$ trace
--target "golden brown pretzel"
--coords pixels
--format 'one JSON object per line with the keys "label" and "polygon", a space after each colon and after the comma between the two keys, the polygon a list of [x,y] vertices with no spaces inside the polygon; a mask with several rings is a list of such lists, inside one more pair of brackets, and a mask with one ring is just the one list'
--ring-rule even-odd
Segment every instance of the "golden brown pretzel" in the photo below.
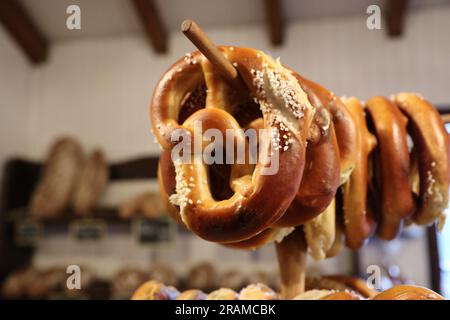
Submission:
{"label": "golden brown pretzel", "polygon": [[352,116],[357,128],[355,149],[357,150],[356,163],[355,167],[349,179],[343,186],[343,209],[346,239],[346,245],[350,248],[355,250],[360,248],[368,237],[372,234],[375,223],[368,205],[369,161],[369,157],[377,142],[374,136],[368,130],[366,124],[364,111],[359,101],[355,97],[343,100]]}
{"label": "golden brown pretzel", "polygon": [[373,97],[367,101],[366,108],[371,118],[378,143],[375,150],[374,171],[378,173],[379,182],[378,187],[381,203],[379,213],[379,223],[377,233],[380,238],[386,240],[390,240],[394,239],[401,229],[404,219],[411,215],[415,209],[415,205],[409,176],[410,172],[410,160],[407,142],[407,134],[406,130],[407,120],[394,103],[383,97]]}
{"label": "golden brown pretzel", "polygon": [[[169,151],[162,151],[160,155],[160,161],[159,159],[158,169],[157,173],[160,192],[162,202],[170,216],[177,222],[182,225],[182,223],[178,208],[172,204],[169,200],[169,196],[175,192],[175,169],[173,164],[171,160],[171,156]],[[165,163],[165,165],[161,167],[161,163]]]}
{"label": "golden brown pretzel", "polygon": [[423,287],[410,285],[397,285],[374,296],[371,300],[444,300],[444,298],[435,292],[429,289]]}
{"label": "golden brown pretzel", "polygon": [[443,216],[443,211],[448,207],[448,192],[449,184],[448,177],[449,173],[448,154],[448,136],[439,113],[424,99],[418,95],[411,93],[400,93],[394,97],[394,101],[400,109],[409,119],[409,133],[412,139],[417,153],[420,181],[420,185],[419,189],[420,193],[418,209],[412,218],[415,223],[421,225],[426,225],[431,223]]}
{"label": "golden brown pretzel", "polygon": [[[318,260],[325,258],[325,253],[331,246],[334,241],[335,232],[334,217],[334,205],[330,207],[339,185],[339,153],[333,125],[326,109],[313,96],[312,92],[307,95],[317,110],[316,115],[310,128],[315,137],[310,139],[307,149],[306,166],[299,191],[283,217],[274,224],[278,228],[269,228],[246,240],[227,244],[229,247],[241,249],[254,249],[273,241],[280,241],[293,230],[292,226],[306,223],[305,228],[311,232],[306,232],[312,255]],[[252,122],[249,126],[260,128],[262,120],[258,119]],[[324,242],[322,236],[328,240]]]}
{"label": "golden brown pretzel", "polygon": [[[203,163],[195,161],[189,164],[175,162],[175,196],[171,196],[172,202],[180,207],[180,211],[183,221],[194,233],[207,240],[225,243],[245,240],[261,232],[283,215],[299,187],[304,165],[306,139],[314,111],[306,95],[290,72],[261,52],[253,49],[220,47],[226,56],[235,64],[248,88],[251,96],[260,104],[266,129],[274,129],[281,142],[266,137],[260,144],[263,151],[254,170],[250,171],[248,165],[232,165],[230,186],[234,194],[228,199],[218,201],[214,199],[208,186],[208,174]],[[229,112],[235,112],[237,106],[233,104],[233,99],[224,94],[226,86],[212,72],[209,65],[200,54],[194,52],[191,56],[195,64],[181,59],[165,74],[157,86],[152,99],[151,114],[153,130],[164,151],[170,151],[174,144],[171,140],[172,133],[176,128],[187,135],[194,135],[196,121],[202,121],[203,129],[214,128],[223,132],[228,129],[234,130],[238,140],[244,140],[239,124]],[[203,83],[203,72],[208,86],[208,95],[206,99],[206,108],[193,112],[181,125],[177,122],[183,99]],[[279,171],[272,175],[261,175],[264,165],[271,153],[279,148]],[[173,184],[166,175],[174,175],[170,168],[173,164],[161,160],[160,165],[164,188],[168,194]],[[275,197],[269,197],[276,185],[279,195]]]}
{"label": "golden brown pretzel", "polygon": [[[334,209],[328,208],[336,193],[339,183],[339,153],[333,126],[329,113],[323,106],[312,90],[308,90],[308,98],[316,109],[316,114],[310,128],[309,142],[306,151],[306,166],[299,191],[283,217],[275,223],[275,226],[284,228],[270,228],[249,239],[229,244],[230,247],[242,249],[254,249],[273,241],[280,241],[293,230],[292,226],[300,225],[310,220],[310,226],[314,225],[324,231],[331,231],[329,221],[333,223],[333,231],[327,233],[332,238],[328,240],[334,242],[334,220]],[[322,248],[310,251],[316,259],[323,259],[319,252],[321,249],[328,250],[328,243],[323,243]],[[261,128],[263,119],[258,119],[250,123],[249,127]],[[313,237],[320,241],[317,233],[310,228],[309,238],[311,249]],[[303,78],[293,73],[303,87]]]}
{"label": "golden brown pretzel", "polygon": [[340,157],[341,184],[347,181],[354,168],[356,161],[356,149],[355,145],[356,127],[351,115],[342,101],[335,94],[316,83],[300,76],[303,89],[309,94],[312,92],[329,111],[331,114],[334,127],[336,134]]}
{"label": "golden brown pretzel", "polygon": [[[161,165],[158,166],[158,178],[160,186],[160,190],[162,201],[167,211],[174,220],[183,225],[177,207],[170,203],[168,193],[175,193],[175,172],[174,168],[170,171],[170,152],[165,152],[163,151],[160,156],[160,162],[168,162],[169,165],[163,166],[163,170],[167,170],[166,174],[161,174]],[[294,228],[268,228],[250,238],[242,241],[223,244],[226,246],[231,248],[247,250],[253,250],[273,241],[280,240]],[[162,181],[168,181],[165,183]],[[170,186],[172,186],[172,190]]]}
{"label": "golden brown pretzel", "polygon": [[172,300],[176,299],[179,294],[178,290],[173,287],[169,287],[159,282],[154,280],[150,280],[140,285],[131,298],[131,300]]}
{"label": "golden brown pretzel", "polygon": [[276,224],[276,226],[285,227],[290,227],[303,224],[317,216],[327,208],[334,197],[340,182],[339,174],[340,164],[339,151],[334,126],[329,112],[317,95],[314,89],[309,88],[306,81],[297,74],[291,71],[294,75],[301,86],[306,92],[311,103],[316,109],[315,115],[309,131],[308,144],[306,151],[306,163],[299,191],[285,214]]}

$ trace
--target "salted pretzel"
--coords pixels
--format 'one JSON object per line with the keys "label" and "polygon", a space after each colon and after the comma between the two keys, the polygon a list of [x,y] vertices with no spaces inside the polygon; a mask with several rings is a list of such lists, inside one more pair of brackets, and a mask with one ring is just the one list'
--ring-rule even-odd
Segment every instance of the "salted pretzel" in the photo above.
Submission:
{"label": "salted pretzel", "polygon": [[448,204],[449,172],[449,149],[448,136],[446,132],[441,118],[437,111],[432,105],[419,95],[411,93],[401,93],[393,97],[394,101],[400,109],[409,119],[409,133],[414,144],[415,152],[412,157],[417,157],[419,180],[419,194],[418,209],[411,218],[416,224],[423,225],[427,225],[442,217]]}
{"label": "salted pretzel", "polygon": [[[230,247],[245,249],[252,249],[273,241],[280,241],[293,230],[293,226],[304,224],[306,229],[309,224],[307,236],[312,248],[314,243],[318,244],[311,252],[316,259],[323,259],[324,255],[320,255],[320,250],[328,250],[334,240],[334,213],[329,207],[335,195],[340,182],[339,174],[340,164],[339,151],[333,123],[329,111],[323,106],[322,102],[311,89],[305,89],[309,100],[316,110],[315,116],[311,125],[308,140],[308,146],[306,150],[306,164],[299,191],[283,217],[275,223],[275,226],[284,228],[270,228],[247,240],[229,244]],[[328,232],[327,236],[328,242],[324,243],[321,238],[325,233],[316,232],[312,229]],[[293,73],[301,86],[306,88],[303,78]],[[256,120],[250,126],[257,127],[262,124]],[[318,249],[319,245],[323,249]]]}
{"label": "salted pretzel", "polygon": [[[192,155],[190,163],[160,161],[160,170],[164,188],[169,195],[172,186],[170,169],[173,164],[175,173],[175,193],[170,196],[171,202],[179,207],[181,218],[188,228],[206,240],[224,243],[234,242],[248,239],[269,227],[283,215],[299,188],[305,162],[305,149],[310,125],[313,119],[314,109],[305,93],[291,73],[275,61],[260,51],[246,48],[220,47],[229,60],[234,63],[252,98],[257,101],[261,109],[265,127],[275,133],[277,137],[266,136],[259,144],[262,151],[254,169],[246,165],[235,164],[231,166],[230,185],[233,193],[230,198],[222,200],[214,199],[208,186],[208,174],[205,164]],[[178,141],[172,141],[171,137],[175,130],[187,136],[195,136],[195,121],[201,121],[204,130],[211,128],[217,129],[224,133],[228,129],[234,130],[237,141],[245,141],[240,123],[231,115],[239,113],[238,95],[232,95],[227,92],[225,81],[211,74],[209,63],[202,55],[196,52],[189,55],[189,59],[181,59],[169,69],[157,85],[152,99],[151,110],[152,127],[157,140],[165,151],[171,151]],[[204,108],[194,111],[180,124],[179,119],[184,99],[206,82],[208,89]],[[270,163],[270,155],[275,151],[279,151],[279,169],[274,175],[262,175],[261,171]],[[277,189],[277,197],[269,197],[275,185]]]}
{"label": "salted pretzel", "polygon": [[[160,186],[162,201],[171,217],[180,224],[183,224],[180,215],[178,208],[169,201],[169,193],[175,193],[175,170],[170,168],[171,166],[170,152],[162,152],[160,156],[160,162],[167,162],[167,165],[162,167],[159,164],[158,171],[158,178]],[[236,249],[249,250],[253,250],[273,241],[280,241],[294,229],[292,228],[268,228],[248,239],[236,242],[228,243],[224,244],[225,246]],[[168,171],[163,174],[160,171],[165,169]],[[162,183],[167,180],[166,184]],[[164,176],[166,179],[162,180]],[[170,176],[173,175],[173,178]]]}
{"label": "salted pretzel", "polygon": [[[329,112],[314,95],[311,90],[307,95],[317,111],[310,129],[308,144],[306,151],[306,163],[299,191],[284,216],[276,222],[276,226],[283,227],[290,227],[303,224],[317,216],[325,210],[333,199],[340,184],[340,172],[339,151],[333,124]],[[300,84],[302,79],[298,78]]]}
{"label": "salted pretzel", "polygon": [[369,165],[369,157],[377,143],[376,138],[368,131],[365,118],[365,114],[362,106],[356,98],[350,98],[343,101],[346,105],[353,118],[357,129],[355,149],[357,150],[356,163],[355,167],[348,180],[343,186],[343,209],[346,241],[346,245],[351,249],[355,250],[360,248],[365,242],[368,237],[372,234],[375,224],[374,218],[368,204]]}
{"label": "salted pretzel", "polygon": [[306,78],[300,77],[302,86],[307,93],[310,94],[320,100],[321,104],[331,113],[334,129],[337,139],[338,146],[339,148],[341,184],[345,183],[348,179],[355,166],[357,150],[355,146],[356,140],[355,138],[357,129],[351,115],[344,104],[338,96],[316,83]]}
{"label": "salted pretzel", "polygon": [[[296,227],[303,224],[311,254],[318,259],[335,255],[339,250],[342,238],[339,234],[341,222],[336,211],[342,210],[346,245],[352,249],[359,249],[373,232],[377,222],[379,238],[387,240],[393,239],[410,216],[412,221],[418,224],[428,224],[439,218],[448,201],[449,151],[448,140],[437,112],[419,96],[411,94],[398,94],[392,102],[382,97],[374,97],[367,102],[365,110],[355,98],[342,100],[326,89],[283,66],[260,51],[245,48],[219,47],[223,54],[236,68],[244,85],[238,88],[228,83],[210,62],[198,52],[188,54],[169,69],[160,81],[153,95],[151,109],[152,128],[163,150],[158,171],[163,197],[172,216],[202,238],[236,248],[253,249],[272,241],[280,241]],[[243,143],[248,157],[249,145],[242,128],[275,129],[276,136],[258,137],[257,145],[262,151],[255,166],[247,162],[228,165],[206,165],[199,156],[208,146],[209,139],[200,138],[200,150],[193,147],[192,139],[200,132],[196,125],[200,121],[204,130],[213,129],[223,134],[230,130],[235,134],[233,141]],[[190,141],[188,162],[172,158],[181,136]],[[271,163],[270,155],[280,149],[280,171],[269,176],[260,173]],[[342,209],[332,203],[339,185],[342,185]],[[414,146],[410,155],[407,143],[407,132],[411,136]],[[417,211],[413,198],[414,192],[419,194]],[[275,187],[277,191],[277,197],[269,197]],[[225,148],[224,144],[219,144],[217,150]],[[178,133],[178,139],[173,139],[173,133]]]}
{"label": "salted pretzel", "polygon": [[366,102],[366,109],[370,116],[372,125],[378,142],[373,163],[375,180],[378,180],[378,188],[380,195],[380,202],[378,228],[377,233],[380,238],[386,240],[391,240],[395,238],[401,229],[404,220],[408,217],[415,211],[415,207],[409,174],[410,174],[410,160],[407,142],[407,134],[406,130],[407,120],[403,115],[396,105],[386,98],[377,96],[370,99]]}

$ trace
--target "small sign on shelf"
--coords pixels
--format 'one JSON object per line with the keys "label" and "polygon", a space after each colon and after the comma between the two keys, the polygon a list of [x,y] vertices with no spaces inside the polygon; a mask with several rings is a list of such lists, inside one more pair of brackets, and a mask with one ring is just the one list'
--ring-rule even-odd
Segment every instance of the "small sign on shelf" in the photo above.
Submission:
{"label": "small sign on shelf", "polygon": [[160,244],[166,244],[172,241],[174,232],[174,226],[172,222],[166,217],[159,218],[152,219],[142,218],[135,218],[132,223],[132,232],[136,240],[141,244],[155,245]]}
{"label": "small sign on shelf", "polygon": [[106,225],[105,221],[101,219],[88,218],[79,219],[75,220],[70,224],[69,229],[72,236],[76,239],[80,241],[97,241],[103,238],[105,234],[106,230]]}
{"label": "small sign on shelf", "polygon": [[43,233],[43,226],[41,222],[29,219],[25,219],[27,220],[20,221],[15,224],[15,241],[17,245],[22,246],[35,246],[40,239]]}

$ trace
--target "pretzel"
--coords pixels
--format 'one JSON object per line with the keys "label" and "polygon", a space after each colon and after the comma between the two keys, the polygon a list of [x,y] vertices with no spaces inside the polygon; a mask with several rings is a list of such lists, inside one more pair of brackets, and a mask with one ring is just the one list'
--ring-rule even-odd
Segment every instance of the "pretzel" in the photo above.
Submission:
{"label": "pretzel", "polygon": [[376,139],[368,130],[366,124],[364,111],[359,101],[355,98],[351,98],[343,101],[351,114],[355,123],[357,130],[355,147],[357,151],[356,164],[354,169],[349,179],[343,186],[343,209],[346,241],[346,245],[353,250],[360,248],[368,237],[372,234],[375,224],[372,214],[368,205],[369,161],[369,156],[377,144]]}
{"label": "pretzel", "polygon": [[159,282],[154,280],[150,280],[142,284],[134,293],[131,298],[131,300],[174,300],[179,294],[178,290],[173,287],[169,287]]}
{"label": "pretzel", "polygon": [[338,188],[340,183],[339,168],[339,153],[334,128],[330,118],[329,112],[322,106],[313,101],[317,111],[310,132],[309,142],[306,151],[306,164],[299,191],[284,216],[274,224],[279,227],[290,227],[302,224],[314,218],[326,209],[334,197]]}
{"label": "pretzel", "polygon": [[[328,276],[311,279],[309,277],[308,286],[308,290],[291,298],[294,300],[363,300],[367,299],[372,300],[446,300],[442,296],[431,290],[423,287],[412,285],[398,285],[379,293],[369,288],[362,279],[346,276],[338,275],[340,276]],[[144,283],[136,290],[132,296],[131,300],[276,300],[280,298],[277,293],[267,286],[261,283],[251,284],[241,290],[239,294],[233,290],[228,288],[220,288],[208,294],[196,289],[190,289],[185,291],[180,294],[176,288],[166,286],[160,282],[151,280]]]}
{"label": "pretzel", "polygon": [[411,215],[415,210],[415,205],[409,176],[410,172],[410,160],[407,142],[407,134],[406,130],[407,120],[396,106],[386,98],[382,97],[373,97],[367,101],[366,108],[371,119],[378,142],[375,152],[374,171],[380,173],[377,175],[379,180],[378,188],[381,202],[379,215],[378,236],[382,239],[387,240],[391,240],[395,238],[401,229],[404,219]]}
{"label": "pretzel", "polygon": [[374,296],[371,300],[446,300],[442,296],[431,290],[423,287],[410,285],[397,285]]}
{"label": "pretzel", "polygon": [[309,94],[312,93],[319,99],[322,105],[326,107],[331,114],[338,145],[340,158],[340,168],[341,184],[345,183],[348,179],[355,166],[357,150],[355,146],[356,142],[356,131],[357,129],[351,115],[342,101],[335,94],[316,83],[306,78],[300,77],[303,89]]}
{"label": "pretzel", "polygon": [[[225,246],[236,249],[249,250],[253,250],[273,241],[280,241],[288,234],[292,232],[293,228],[267,228],[251,238],[241,241],[224,244]],[[175,176],[175,169],[171,170],[170,164],[162,167],[168,171],[164,174],[161,173],[161,166],[158,167],[158,178],[160,186],[162,201],[166,209],[172,218],[179,223],[183,224],[180,217],[179,211],[176,206],[170,203],[168,193],[175,193],[175,184],[171,183],[176,179],[170,177]],[[163,162],[170,161],[170,152],[162,152],[160,156],[160,163]],[[259,125],[261,121],[258,119],[256,123]]]}
{"label": "pretzel", "polygon": [[449,147],[448,136],[445,130],[443,123],[437,110],[432,107],[432,105],[420,96],[412,93],[401,93],[393,97],[394,101],[403,113],[408,117],[410,125],[408,131],[413,141],[416,151],[419,175],[419,198],[418,209],[411,218],[416,224],[423,225],[429,225],[437,219],[442,219],[444,215],[443,211],[447,208],[448,204],[449,164]]}
{"label": "pretzel", "polygon": [[[178,208],[172,204],[169,200],[169,195],[175,193],[175,169],[171,159],[169,151],[162,151],[160,156],[157,173],[160,192],[161,200],[164,206],[171,217],[177,222],[183,226],[179,212]],[[165,165],[161,167],[161,163],[165,163]]]}
{"label": "pretzel", "polygon": [[[266,137],[260,143],[262,151],[255,167],[251,172],[249,165],[231,165],[230,186],[234,194],[230,198],[218,201],[214,199],[208,186],[208,175],[205,164],[193,158],[190,164],[176,162],[172,164],[166,161],[160,162],[161,174],[165,191],[171,188],[170,178],[164,175],[170,173],[170,166],[175,165],[175,193],[170,196],[172,203],[179,207],[181,218],[188,228],[206,240],[224,243],[236,242],[250,238],[269,227],[283,215],[299,188],[305,161],[305,148],[309,127],[312,121],[314,110],[305,93],[290,72],[262,52],[253,49],[243,48],[221,47],[222,52],[235,64],[252,97],[261,105],[265,128],[274,130],[279,133],[281,142]],[[231,113],[236,113],[239,108],[232,95],[225,94],[228,89],[224,82],[219,82],[218,76],[213,74],[208,63],[198,52],[189,55],[189,59],[181,59],[169,69],[157,85],[152,99],[151,110],[152,128],[159,143],[165,151],[171,151],[175,144],[171,139],[172,132],[177,129],[189,136],[195,134],[194,121],[202,121],[203,129],[214,128],[224,132],[227,128],[235,131],[237,140],[245,141],[240,125]],[[183,99],[203,83],[203,77],[208,88],[206,107],[191,113],[183,123],[178,122]],[[261,175],[262,171],[269,155],[280,147],[278,172],[273,175]],[[278,193],[277,197],[269,197],[276,185]]]}

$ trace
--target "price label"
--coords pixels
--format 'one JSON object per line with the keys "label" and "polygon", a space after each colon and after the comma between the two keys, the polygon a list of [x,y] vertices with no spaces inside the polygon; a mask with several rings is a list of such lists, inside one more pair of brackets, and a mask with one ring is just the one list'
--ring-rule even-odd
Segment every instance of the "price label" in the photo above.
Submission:
{"label": "price label", "polygon": [[42,224],[36,221],[28,220],[24,220],[26,221],[21,221],[16,223],[15,228],[15,242],[20,246],[33,246],[37,244],[41,237],[43,232],[43,228]]}
{"label": "price label", "polygon": [[70,228],[71,233],[73,237],[80,241],[95,241],[100,240],[105,235],[106,225],[104,221],[100,219],[79,219],[81,220],[76,220],[71,223]]}
{"label": "price label", "polygon": [[165,218],[150,219],[142,218],[138,218],[133,220],[133,233],[137,241],[142,244],[156,244],[167,243],[171,241],[173,237],[173,224],[168,220],[170,219],[163,217]]}

